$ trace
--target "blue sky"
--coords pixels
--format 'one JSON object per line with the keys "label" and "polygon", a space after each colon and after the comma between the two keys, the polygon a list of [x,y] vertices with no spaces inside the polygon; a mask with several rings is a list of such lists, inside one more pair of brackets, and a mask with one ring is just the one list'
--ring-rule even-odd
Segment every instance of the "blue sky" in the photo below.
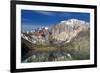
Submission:
{"label": "blue sky", "polygon": [[73,12],[63,12],[49,11],[41,11],[27,10],[21,10],[21,20],[22,28],[22,32],[29,31],[34,28],[42,27],[43,26],[48,26],[46,27],[51,26],[60,22],[61,21],[71,19],[76,19],[83,20],[87,22],[90,22],[90,14],[89,13],[85,13]]}

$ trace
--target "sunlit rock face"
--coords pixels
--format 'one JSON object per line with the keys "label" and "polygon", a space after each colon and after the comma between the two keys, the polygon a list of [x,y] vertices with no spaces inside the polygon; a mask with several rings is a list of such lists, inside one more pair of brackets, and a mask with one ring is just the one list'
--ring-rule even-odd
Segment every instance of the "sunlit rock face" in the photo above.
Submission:
{"label": "sunlit rock face", "polygon": [[57,41],[62,41],[60,42],[65,41],[66,41],[66,43],[71,41],[71,40],[77,36],[78,36],[78,35],[81,31],[85,31],[89,30],[89,23],[87,22],[75,19],[72,19],[68,20],[62,21],[51,28],[52,36],[52,38],[56,40]]}

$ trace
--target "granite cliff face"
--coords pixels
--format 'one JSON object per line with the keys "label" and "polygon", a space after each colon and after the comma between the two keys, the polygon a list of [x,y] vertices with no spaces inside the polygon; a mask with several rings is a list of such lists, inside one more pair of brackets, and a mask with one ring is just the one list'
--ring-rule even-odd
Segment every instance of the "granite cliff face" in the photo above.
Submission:
{"label": "granite cliff face", "polygon": [[[73,39],[78,36],[78,34],[82,32],[83,31],[85,31],[89,30],[89,23],[87,23],[87,22],[75,19],[71,19],[69,20],[61,21],[61,22],[52,27],[51,28],[50,30],[52,34],[52,37],[54,40],[62,43],[63,42],[67,43],[71,41]],[[56,43],[57,43],[57,42],[56,41]]]}

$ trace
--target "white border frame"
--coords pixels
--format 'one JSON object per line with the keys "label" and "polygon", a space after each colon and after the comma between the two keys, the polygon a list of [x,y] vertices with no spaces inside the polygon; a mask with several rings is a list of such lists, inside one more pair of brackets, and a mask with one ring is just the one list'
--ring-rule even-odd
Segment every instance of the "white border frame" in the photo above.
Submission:
{"label": "white border frame", "polygon": [[[76,8],[64,7],[60,7],[46,6],[29,5],[18,5],[17,3],[16,8],[16,69],[32,68],[49,67],[66,66],[80,65],[83,65],[94,64],[94,9],[80,8]],[[81,61],[77,60],[79,61],[75,60],[71,61],[66,61],[52,62],[44,62],[30,63],[21,63],[21,9],[30,10],[40,10],[44,11],[42,10],[46,11],[44,10],[49,11],[60,11],[64,12],[62,11],[67,12],[83,12],[90,13],[90,37],[91,35],[90,40],[90,60],[79,60]]]}

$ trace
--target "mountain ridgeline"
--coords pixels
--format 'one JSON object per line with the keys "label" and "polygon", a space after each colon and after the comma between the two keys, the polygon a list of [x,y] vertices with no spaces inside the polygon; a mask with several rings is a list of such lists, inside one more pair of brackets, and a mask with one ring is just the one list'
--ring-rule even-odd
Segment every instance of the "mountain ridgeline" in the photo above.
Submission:
{"label": "mountain ridgeline", "polygon": [[45,27],[41,28],[38,28],[29,32],[23,33],[22,32],[22,37],[25,37],[35,44],[40,44],[38,43],[43,44],[51,44],[49,43],[54,44],[65,43],[69,43],[71,41],[76,37],[77,37],[79,33],[89,31],[89,27],[90,29],[89,24],[88,22],[87,22],[75,19],[71,19],[69,20],[61,21],[61,22],[49,28]]}
{"label": "mountain ridgeline", "polygon": [[[70,19],[72,20],[62,21],[58,24],[56,25],[51,28],[52,36],[53,39],[61,43],[64,42],[64,43],[68,43],[76,37],[77,37],[79,33],[84,32],[89,30],[89,23],[87,23],[87,22],[74,19]],[[56,43],[57,43],[57,42],[56,41]]]}
{"label": "mountain ridgeline", "polygon": [[[43,61],[53,61],[70,60],[82,60],[89,59],[90,57],[90,26],[89,22],[81,21],[83,20],[73,19],[68,19],[70,20],[66,20],[59,22],[60,23],[54,25],[50,27],[44,27],[35,29],[31,31],[25,32],[24,31],[21,35],[22,40],[22,44],[25,43],[23,44],[28,47],[33,51],[34,49],[34,53],[38,52],[44,54],[45,54],[45,59],[44,57]],[[42,60],[36,57],[39,60],[33,59],[31,60],[29,59],[33,57],[33,54],[31,54],[29,58],[29,55],[27,59],[30,63],[32,60],[32,62],[36,60],[36,62],[41,61],[42,61]],[[33,47],[30,47],[30,43],[29,46],[25,42],[25,40],[31,43],[32,44],[31,46]],[[23,56],[26,57],[25,53]],[[53,57],[53,58],[49,56],[52,55]],[[37,56],[35,53],[34,56]],[[58,59],[61,58],[63,59]],[[50,59],[51,58],[53,59]]]}

